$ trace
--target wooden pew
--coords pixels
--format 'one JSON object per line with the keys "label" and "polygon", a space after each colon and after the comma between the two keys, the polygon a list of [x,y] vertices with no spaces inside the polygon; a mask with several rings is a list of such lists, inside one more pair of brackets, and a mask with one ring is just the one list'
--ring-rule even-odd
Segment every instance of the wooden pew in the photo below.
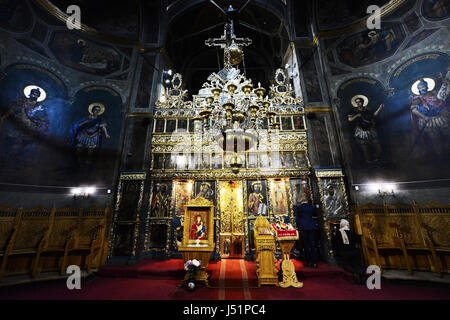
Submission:
{"label": "wooden pew", "polygon": [[402,205],[383,206],[369,205],[355,207],[355,228],[361,230],[363,251],[367,265],[376,264],[382,269],[407,269],[410,274],[415,270],[430,271],[435,272],[441,277],[443,272],[449,272],[450,242],[449,230],[450,226],[450,205],[431,204],[420,206],[414,202],[412,206]]}
{"label": "wooden pew", "polygon": [[37,207],[29,209],[0,207],[0,279],[6,275],[16,275],[30,273],[33,277],[42,272],[58,271],[61,275],[65,275],[66,267],[71,264],[78,265],[90,272],[93,268],[97,268],[104,264],[107,256],[109,238],[107,233],[111,210],[97,207],[85,209],[64,208],[60,209]]}

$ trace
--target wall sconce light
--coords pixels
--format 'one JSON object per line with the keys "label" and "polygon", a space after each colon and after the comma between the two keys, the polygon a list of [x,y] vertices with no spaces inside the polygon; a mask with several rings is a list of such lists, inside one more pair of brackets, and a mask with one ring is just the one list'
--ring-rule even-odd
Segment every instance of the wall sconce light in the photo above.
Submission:
{"label": "wall sconce light", "polygon": [[76,201],[77,198],[78,199],[87,199],[88,197],[96,192],[96,188],[91,186],[89,187],[79,187],[73,188],[71,189],[71,193]]}

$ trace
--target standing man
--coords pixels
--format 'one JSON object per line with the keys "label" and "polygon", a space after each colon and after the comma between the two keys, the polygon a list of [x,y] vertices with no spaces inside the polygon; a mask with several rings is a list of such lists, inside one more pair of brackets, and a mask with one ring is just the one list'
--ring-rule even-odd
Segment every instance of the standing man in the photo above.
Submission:
{"label": "standing man", "polygon": [[300,205],[295,206],[294,209],[296,220],[297,227],[304,243],[306,266],[309,267],[317,268],[317,257],[315,249],[315,235],[316,225],[312,217],[314,212],[314,207],[307,202],[309,201],[305,198],[300,199]]}

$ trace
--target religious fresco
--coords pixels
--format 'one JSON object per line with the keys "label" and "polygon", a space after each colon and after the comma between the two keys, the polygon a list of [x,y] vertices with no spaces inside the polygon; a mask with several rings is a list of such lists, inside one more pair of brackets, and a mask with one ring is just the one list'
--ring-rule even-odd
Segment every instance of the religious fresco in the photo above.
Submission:
{"label": "religious fresco", "polygon": [[[58,161],[64,161],[60,153],[68,150],[64,139],[66,132],[62,124],[70,125],[70,117],[66,106],[67,94],[67,89],[61,80],[52,73],[44,69],[32,65],[18,64],[5,68],[5,76],[0,82],[0,147],[2,151],[0,155],[0,175],[4,182],[25,183],[33,184],[48,179],[48,175],[53,172]],[[37,173],[35,167],[41,168]]]}
{"label": "religious fresco", "polygon": [[80,71],[102,76],[107,75],[120,70],[121,68],[122,55],[120,54],[113,48],[105,45],[101,45],[81,37],[76,34],[67,32],[56,32],[49,46],[55,56],[62,64]]}
{"label": "religious fresco", "polygon": [[74,102],[70,107],[71,111],[71,125],[69,128],[69,146],[72,152],[72,164],[69,169],[76,176],[76,180],[88,182],[93,182],[108,181],[112,179],[111,174],[114,170],[116,160],[118,156],[118,152],[123,116],[121,109],[121,97],[114,91],[106,87],[89,87],[79,91],[75,96]]}
{"label": "religious fresco", "polygon": [[384,89],[382,85],[375,80],[367,78],[356,78],[348,81],[341,85],[338,91],[338,96],[340,100],[339,115],[345,142],[343,151],[348,157],[350,163],[355,172],[365,173],[369,174],[368,169],[378,168],[384,166],[389,161],[388,150],[386,146],[387,133],[385,127],[387,117],[384,112],[386,108],[384,104]]}
{"label": "religious fresco", "polygon": [[[0,2],[0,27],[5,29],[9,31],[18,32],[25,32],[29,30],[32,25],[31,13],[26,1],[20,0],[5,0]],[[25,20],[24,17],[28,17]]]}
{"label": "religious fresco", "polygon": [[247,193],[248,197],[247,202],[248,215],[252,215],[256,216],[261,214],[266,215],[268,214],[267,203],[268,199],[267,198],[267,180],[247,180]]}
{"label": "religious fresco", "polygon": [[0,157],[1,166],[0,170],[2,181],[7,182],[35,184],[46,183],[59,184],[64,183],[64,177],[73,183],[82,182],[111,182],[111,173],[114,169],[121,129],[122,121],[120,96],[110,89],[94,88],[81,90],[75,96],[73,105],[68,103],[67,90],[62,81],[49,71],[32,65],[19,64],[8,67],[5,71],[7,75],[0,83],[1,93],[1,105],[0,146],[2,150]]}
{"label": "religious fresco", "polygon": [[[450,149],[449,140],[450,136],[449,113],[450,76],[449,57],[442,53],[430,53],[414,57],[397,68],[393,73],[390,79],[389,85],[393,90],[393,96],[388,100],[391,120],[389,123],[391,131],[390,139],[393,146],[392,151],[397,163],[402,166],[409,177],[426,178],[434,177],[439,178],[449,177],[450,173],[448,162],[450,158]],[[432,159],[432,165],[424,165]]]}
{"label": "religious fresco", "polygon": [[426,18],[430,20],[442,20],[448,18],[450,13],[450,4],[448,1],[444,0],[423,0],[422,7],[423,16]]}
{"label": "religious fresco", "polygon": [[450,158],[448,101],[450,73],[448,55],[432,52],[411,58],[392,71],[388,85],[389,94],[377,80],[366,78],[350,79],[341,85],[338,91],[340,102],[338,112],[344,140],[343,153],[347,155],[352,171],[353,183],[364,183],[379,177],[401,181],[420,179],[445,178],[450,175],[448,164]]}
{"label": "religious fresco", "polygon": [[173,198],[175,211],[175,215],[179,217],[184,215],[185,211],[185,206],[189,201],[192,197],[193,189],[193,182],[191,181],[175,181],[174,184],[174,194],[175,196]]}
{"label": "religious fresco", "polygon": [[164,182],[156,182],[153,188],[152,197],[150,205],[150,217],[159,218],[168,218],[171,216],[170,211],[171,198],[172,190],[172,181],[166,181]]}
{"label": "religious fresco", "polygon": [[288,193],[286,186],[286,181],[282,180],[273,179],[269,179],[269,184],[271,204],[271,210],[274,215],[289,215]]}
{"label": "religious fresco", "polygon": [[202,197],[214,203],[215,205],[215,181],[196,181],[195,184],[194,190],[195,190],[194,194],[194,198],[197,198]]}
{"label": "religious fresco", "polygon": [[397,49],[405,38],[405,34],[400,24],[384,23],[381,30],[365,30],[350,36],[343,40],[341,44],[336,47],[339,60],[343,63],[353,67],[358,67],[370,64],[384,59],[394,54]]}

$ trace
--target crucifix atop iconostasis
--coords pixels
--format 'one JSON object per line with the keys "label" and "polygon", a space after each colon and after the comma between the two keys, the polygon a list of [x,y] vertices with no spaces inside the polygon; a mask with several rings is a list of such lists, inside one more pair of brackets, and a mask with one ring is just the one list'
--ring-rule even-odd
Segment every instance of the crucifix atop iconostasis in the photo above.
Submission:
{"label": "crucifix atop iconostasis", "polygon": [[[231,70],[233,65],[237,65],[241,62],[243,58],[243,54],[242,47],[251,45],[253,41],[249,38],[237,38],[234,32],[234,19],[235,19],[237,10],[236,10],[230,5],[227,12],[223,11],[219,6],[219,9],[224,13],[226,20],[224,27],[224,34],[219,38],[210,38],[205,41],[205,44],[210,47],[215,46],[220,48],[224,50],[224,70],[228,71]],[[237,12],[239,12],[243,9],[242,9]],[[216,6],[216,4],[212,1]]]}

